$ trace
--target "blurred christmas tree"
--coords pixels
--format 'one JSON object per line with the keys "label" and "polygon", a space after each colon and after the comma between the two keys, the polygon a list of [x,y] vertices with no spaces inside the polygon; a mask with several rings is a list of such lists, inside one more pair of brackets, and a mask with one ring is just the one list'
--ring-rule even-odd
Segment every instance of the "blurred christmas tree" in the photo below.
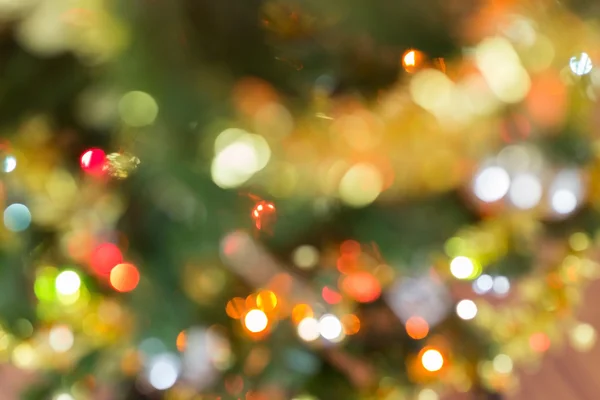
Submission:
{"label": "blurred christmas tree", "polygon": [[40,384],[27,392],[28,399],[96,399],[106,389],[112,398],[235,399],[257,400],[402,399],[432,400],[453,391],[493,400],[516,387],[513,365],[532,363],[567,334],[575,348],[586,351],[594,344],[595,330],[573,317],[583,286],[598,275],[596,259],[600,196],[596,107],[600,76],[595,66],[600,31],[594,22],[575,15],[593,15],[595,4],[579,2],[568,9],[545,1],[315,1],[262,0],[218,1],[0,0],[0,71],[0,114],[2,123],[0,200],[4,211],[0,245],[0,291],[1,355],[7,363],[40,373]]}

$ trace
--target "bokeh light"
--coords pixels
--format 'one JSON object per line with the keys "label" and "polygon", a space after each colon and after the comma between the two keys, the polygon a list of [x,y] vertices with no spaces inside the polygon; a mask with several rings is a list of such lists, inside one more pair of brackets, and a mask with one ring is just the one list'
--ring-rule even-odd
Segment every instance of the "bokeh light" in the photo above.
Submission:
{"label": "bokeh light", "polygon": [[504,354],[499,354],[494,358],[493,363],[493,367],[496,372],[503,374],[508,374],[512,372],[513,368],[513,361],[508,355]]}
{"label": "bokeh light", "polygon": [[244,318],[244,325],[250,332],[255,333],[259,333],[263,331],[267,328],[268,324],[268,318],[266,314],[261,310],[257,309],[253,309],[246,314]]}
{"label": "bokeh light", "polygon": [[548,350],[551,344],[549,337],[545,333],[536,333],[530,336],[529,340],[529,344],[532,350],[539,353],[542,353]]}
{"label": "bokeh light", "polygon": [[406,72],[410,73],[414,73],[419,70],[422,66],[425,60],[425,56],[422,52],[413,49],[409,49],[403,54],[402,59],[402,65]]}
{"label": "bokeh light", "polygon": [[56,278],[55,285],[56,290],[59,294],[67,296],[72,295],[78,292],[81,286],[81,280],[79,276],[75,271],[69,270],[65,270],[59,274]]}
{"label": "bokeh light", "polygon": [[314,314],[312,307],[307,304],[297,304],[292,310],[292,314],[291,316],[292,320],[295,324],[299,324],[303,319],[307,318],[311,318],[315,315]]}
{"label": "bokeh light", "polygon": [[329,314],[325,314],[320,318],[319,323],[319,331],[321,336],[326,339],[333,342],[338,341],[343,337],[343,326],[340,320],[335,315]]}
{"label": "bokeh light", "polygon": [[343,279],[342,284],[342,288],[344,292],[357,301],[363,303],[369,303],[378,299],[381,294],[381,286],[377,278],[370,273],[365,271],[359,271],[350,274]]}
{"label": "bokeh light", "polygon": [[484,294],[492,290],[494,283],[494,279],[491,275],[483,274],[473,282],[473,291],[478,294]]}
{"label": "bokeh light", "polygon": [[551,203],[553,210],[559,214],[569,214],[573,212],[577,207],[577,199],[574,193],[566,189],[560,189],[553,193],[551,199]]}
{"label": "bokeh light", "polygon": [[577,56],[573,56],[569,61],[569,66],[571,70],[575,75],[582,76],[588,74],[592,71],[593,67],[592,61],[590,57],[587,53],[583,52]]}
{"label": "bokeh light", "polygon": [[472,260],[467,257],[461,256],[453,258],[450,264],[450,271],[453,276],[458,279],[467,279],[471,277],[475,272],[476,268]]}
{"label": "bokeh light", "polygon": [[494,278],[493,286],[493,290],[495,294],[502,296],[508,294],[510,290],[510,282],[508,278],[504,276],[498,276]]}
{"label": "bokeh light", "polygon": [[573,348],[579,351],[584,352],[588,351],[592,349],[596,343],[597,337],[597,333],[595,329],[592,325],[584,323],[580,323],[570,330],[569,335],[570,342]]}
{"label": "bokeh light", "polygon": [[355,165],[346,172],[339,184],[339,195],[341,200],[349,206],[358,208],[366,206],[374,202],[383,190],[383,177],[380,171],[373,165],[365,163],[361,163]]}
{"label": "bokeh light", "polygon": [[74,335],[72,331],[68,326],[64,325],[59,325],[52,327],[49,333],[49,342],[50,346],[55,352],[60,353],[66,352],[72,348],[74,343]]}
{"label": "bokeh light", "polygon": [[471,300],[466,299],[459,302],[456,306],[456,312],[459,317],[464,320],[470,320],[474,318],[477,314],[478,310],[476,304]]}
{"label": "bokeh light", "polygon": [[416,400],[439,400],[439,396],[438,395],[434,390],[427,388],[425,388],[420,391]]}
{"label": "bokeh light", "polygon": [[301,320],[297,327],[297,332],[299,337],[303,340],[308,342],[313,341],[318,339],[320,335],[319,323],[316,319],[308,317],[310,318],[305,318]]}
{"label": "bokeh light", "polygon": [[123,256],[119,248],[115,245],[111,243],[105,243],[96,247],[91,256],[90,263],[93,270],[100,275],[109,275],[112,269],[123,261]]}
{"label": "bokeh light", "polygon": [[302,269],[309,269],[314,268],[317,264],[319,260],[319,251],[313,246],[307,245],[303,245],[295,249],[292,255],[292,259],[294,264],[298,267]]}
{"label": "bokeh light", "polygon": [[441,370],[444,364],[444,358],[440,352],[435,349],[427,349],[422,353],[421,358],[421,362],[423,366],[427,371],[434,372]]}
{"label": "bokeh light", "polygon": [[21,232],[25,230],[30,226],[32,219],[31,213],[27,207],[22,204],[16,203],[8,206],[4,211],[4,226],[9,230],[13,232]]}
{"label": "bokeh light", "polygon": [[533,208],[538,205],[542,197],[543,191],[542,185],[539,178],[532,174],[520,174],[515,177],[510,185],[509,198],[513,205],[520,209],[524,210]]}
{"label": "bokeh light", "polygon": [[89,175],[98,176],[102,175],[104,173],[104,169],[106,162],[106,154],[102,149],[94,148],[85,151],[80,158],[80,164],[83,171]]}
{"label": "bokeh light", "polygon": [[344,333],[347,335],[353,335],[357,334],[360,330],[361,324],[360,320],[357,315],[351,314],[349,314],[342,317],[341,321],[344,328]]}
{"label": "bokeh light", "polygon": [[9,173],[15,170],[17,166],[17,160],[14,156],[10,155],[9,155],[4,158],[4,159],[2,163],[2,171],[6,173]]}
{"label": "bokeh light", "polygon": [[172,387],[176,382],[179,376],[181,370],[180,361],[176,355],[168,354],[162,354],[151,359],[149,363],[148,374],[148,381],[152,387],[158,390],[166,390]]}
{"label": "bokeh light", "polygon": [[426,320],[421,317],[417,316],[411,316],[406,322],[405,327],[408,335],[415,340],[419,340],[424,338],[428,335],[429,331],[429,325]]}
{"label": "bokeh light", "polygon": [[473,189],[476,196],[483,201],[489,203],[497,201],[503,198],[509,191],[511,181],[509,175],[503,168],[496,166],[492,166],[482,169],[476,176],[474,180],[474,185]]}
{"label": "bokeh light", "polygon": [[142,127],[150,125],[154,122],[158,114],[159,109],[157,104],[153,97],[146,93],[141,91],[131,91],[124,95],[119,102],[118,107],[119,113],[124,123],[133,127]]}
{"label": "bokeh light", "polygon": [[120,292],[130,292],[136,288],[140,280],[140,275],[138,270],[136,266],[132,264],[126,263],[122,263],[114,267],[110,272],[110,283],[114,289]]}

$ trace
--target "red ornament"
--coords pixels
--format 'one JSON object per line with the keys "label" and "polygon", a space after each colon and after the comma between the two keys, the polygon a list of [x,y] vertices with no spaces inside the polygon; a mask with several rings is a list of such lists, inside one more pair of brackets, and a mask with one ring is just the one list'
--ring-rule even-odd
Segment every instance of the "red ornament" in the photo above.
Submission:
{"label": "red ornament", "polygon": [[251,216],[255,222],[256,229],[266,231],[272,231],[272,226],[276,219],[276,209],[275,205],[271,202],[262,200],[258,202],[255,206],[252,211]]}
{"label": "red ornament", "polygon": [[84,172],[93,176],[101,176],[104,172],[104,168],[106,161],[106,155],[104,151],[97,148],[93,148],[88,150],[83,153],[80,159],[80,163],[81,167]]}

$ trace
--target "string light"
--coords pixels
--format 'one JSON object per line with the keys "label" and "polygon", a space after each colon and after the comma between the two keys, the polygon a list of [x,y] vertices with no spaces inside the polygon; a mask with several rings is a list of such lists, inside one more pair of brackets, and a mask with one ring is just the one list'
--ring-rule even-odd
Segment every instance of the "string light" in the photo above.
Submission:
{"label": "string light", "polygon": [[115,266],[110,272],[110,282],[114,289],[120,292],[128,292],[132,291],[136,288],[138,284],[140,279],[140,275],[138,269],[132,264],[125,263]]}
{"label": "string light", "polygon": [[444,359],[442,355],[438,350],[434,349],[428,349],[424,351],[421,357],[421,361],[423,366],[427,371],[434,372],[440,371],[444,364]]}
{"label": "string light", "polygon": [[253,309],[248,312],[244,318],[244,323],[249,332],[255,333],[259,333],[263,331],[267,328],[268,324],[268,318],[266,314],[261,310],[257,309]]}
{"label": "string light", "polygon": [[56,277],[55,284],[56,290],[58,293],[66,296],[75,294],[79,291],[81,284],[81,280],[79,276],[75,271],[67,270],[62,272]]}

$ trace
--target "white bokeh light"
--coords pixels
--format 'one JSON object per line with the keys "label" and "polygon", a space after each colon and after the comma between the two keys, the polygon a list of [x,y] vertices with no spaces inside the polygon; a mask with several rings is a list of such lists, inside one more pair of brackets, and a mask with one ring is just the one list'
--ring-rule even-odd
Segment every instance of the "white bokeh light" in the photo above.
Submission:
{"label": "white bokeh light", "polygon": [[299,337],[303,340],[308,342],[313,341],[318,339],[320,335],[320,327],[319,323],[316,319],[312,318],[305,318],[301,320],[297,327],[297,332]]}
{"label": "white bokeh light", "polygon": [[335,316],[331,314],[324,314],[319,321],[319,331],[322,337],[330,341],[336,341],[340,339],[343,334],[343,327],[341,321]]}
{"label": "white bokeh light", "polygon": [[8,156],[4,159],[3,166],[3,170],[5,173],[9,173],[15,170],[17,165],[17,161],[15,157],[13,156]]}
{"label": "white bokeh light", "polygon": [[493,291],[498,295],[506,295],[510,290],[510,282],[508,278],[504,276],[498,276],[494,278],[493,287]]}
{"label": "white bokeh light", "polygon": [[253,309],[247,313],[244,319],[244,323],[247,329],[251,332],[255,333],[262,332],[267,327],[268,323],[268,318],[266,314],[262,311],[257,309]]}
{"label": "white bokeh light", "polygon": [[481,275],[478,279],[473,282],[473,289],[475,293],[480,294],[484,294],[492,290],[494,282],[493,278],[489,275],[485,274]]}
{"label": "white bokeh light", "polygon": [[451,274],[455,277],[459,279],[466,279],[470,277],[474,274],[475,268],[472,260],[466,257],[462,256],[458,256],[452,260],[450,264],[450,268]]}
{"label": "white bokeh light", "polygon": [[560,189],[553,193],[551,200],[552,209],[557,213],[563,215],[569,214],[573,212],[577,207],[577,198],[575,194],[567,189]]}
{"label": "white bokeh light", "polygon": [[571,58],[569,62],[569,66],[572,72],[576,75],[580,76],[588,74],[592,71],[593,67],[592,61],[590,57],[587,53],[583,52],[578,56],[575,56]]}
{"label": "white bokeh light", "polygon": [[532,174],[525,173],[519,175],[514,178],[510,186],[509,196],[510,200],[517,208],[525,210],[530,209],[538,205],[542,197],[543,191],[542,185],[538,177]]}
{"label": "white bokeh light", "polygon": [[74,343],[74,336],[72,330],[68,326],[64,325],[57,325],[52,328],[49,333],[49,342],[50,346],[54,351],[58,353],[62,353],[67,351],[71,349]]}
{"label": "white bokeh light", "polygon": [[476,304],[471,300],[461,300],[456,306],[456,312],[459,317],[464,320],[469,320],[473,319],[477,315],[478,309]]}
{"label": "white bokeh light", "polygon": [[178,379],[181,367],[179,358],[177,356],[170,354],[162,354],[150,360],[148,371],[148,381],[152,387],[158,390],[164,390],[168,389],[174,385]]}
{"label": "white bokeh light", "polygon": [[80,288],[81,284],[81,280],[79,276],[76,272],[67,270],[60,273],[57,277],[55,282],[55,286],[58,293],[64,295],[71,295],[76,293]]}
{"label": "white bokeh light", "polygon": [[478,173],[474,180],[473,189],[475,194],[481,201],[489,203],[497,201],[503,198],[509,191],[511,180],[506,170],[497,166],[492,166],[485,168]]}

